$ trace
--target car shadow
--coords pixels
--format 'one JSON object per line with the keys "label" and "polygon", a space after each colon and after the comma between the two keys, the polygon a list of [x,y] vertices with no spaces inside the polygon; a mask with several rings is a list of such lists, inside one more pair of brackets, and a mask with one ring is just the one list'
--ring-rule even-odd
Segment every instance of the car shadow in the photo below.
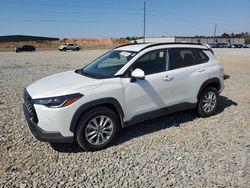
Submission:
{"label": "car shadow", "polygon": [[[164,129],[172,127],[178,127],[183,123],[189,122],[195,120],[193,119],[199,118],[195,110],[185,110],[187,111],[178,112],[168,115],[157,118],[139,123],[125,128],[121,129],[118,137],[116,142],[112,145],[114,146],[119,145],[128,141],[134,138],[135,138],[156,132],[161,130]],[[53,149],[58,152],[65,153],[76,153],[83,152],[85,151],[81,148],[75,143],[52,143],[54,144],[50,144]],[[233,106],[237,106],[238,104],[230,99],[224,96],[219,96],[219,101],[217,110],[215,114],[216,115],[222,113],[225,109],[230,107]]]}
{"label": "car shadow", "polygon": [[222,113],[225,109],[231,106],[238,106],[238,103],[235,102],[227,97],[223,96],[219,96],[218,105],[217,109],[215,113],[215,115]]}

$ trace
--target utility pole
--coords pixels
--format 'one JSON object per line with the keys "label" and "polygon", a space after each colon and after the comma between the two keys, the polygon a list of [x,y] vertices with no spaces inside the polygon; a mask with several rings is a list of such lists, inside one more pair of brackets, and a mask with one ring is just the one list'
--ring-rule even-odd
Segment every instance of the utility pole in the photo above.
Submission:
{"label": "utility pole", "polygon": [[217,24],[215,24],[214,35],[214,43],[215,45],[215,40],[217,28]]}
{"label": "utility pole", "polygon": [[146,25],[146,3],[144,0],[144,22],[143,35],[143,43],[145,43],[145,39]]}

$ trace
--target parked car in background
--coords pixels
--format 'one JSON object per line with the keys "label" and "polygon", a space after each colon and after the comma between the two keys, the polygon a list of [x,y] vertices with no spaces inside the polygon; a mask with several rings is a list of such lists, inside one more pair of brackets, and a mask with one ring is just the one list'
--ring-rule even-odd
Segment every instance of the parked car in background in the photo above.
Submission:
{"label": "parked car in background", "polygon": [[245,44],[237,44],[223,43],[216,43],[214,44],[210,44],[208,45],[212,48],[249,48],[249,45]]}
{"label": "parked car in background", "polygon": [[210,44],[211,48],[225,48],[227,45],[227,43],[216,43],[211,45]]}
{"label": "parked car in background", "polygon": [[30,45],[26,45],[22,46],[15,47],[15,50],[14,48],[15,52],[29,51],[32,52],[36,50],[34,46]]}
{"label": "parked car in background", "polygon": [[80,49],[80,47],[76,44],[70,43],[66,43],[64,44],[63,44],[58,47],[59,51],[64,51],[68,50],[79,51]]}
{"label": "parked car in background", "polygon": [[228,43],[223,47],[228,48],[235,48],[235,45],[233,44]]}
{"label": "parked car in background", "polygon": [[234,48],[248,48],[250,47],[246,44],[232,44],[236,47]]}
{"label": "parked car in background", "polygon": [[227,44],[228,43],[219,43],[219,48],[226,48]]}
{"label": "parked car in background", "polygon": [[242,48],[243,45],[241,44],[234,44],[235,48]]}
{"label": "parked car in background", "polygon": [[249,48],[249,45],[245,44],[243,44],[242,48]]}
{"label": "parked car in background", "polygon": [[215,43],[216,44],[210,44],[210,47],[213,48],[218,48],[219,46],[219,45]]}

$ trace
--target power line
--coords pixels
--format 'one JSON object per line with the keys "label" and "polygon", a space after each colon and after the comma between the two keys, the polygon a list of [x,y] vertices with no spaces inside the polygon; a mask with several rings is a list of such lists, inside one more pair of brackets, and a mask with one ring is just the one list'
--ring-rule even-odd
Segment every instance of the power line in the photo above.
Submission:
{"label": "power line", "polygon": [[[90,15],[88,14],[99,15],[109,15],[113,16],[118,14],[117,13],[109,12],[99,12],[101,11],[96,12],[76,11],[57,11],[41,10],[30,10],[26,13],[32,12],[33,13],[47,13],[56,14],[54,15],[59,14],[86,14]],[[12,11],[23,12],[28,10],[25,9],[2,9],[0,8],[1,11]],[[129,15],[142,15],[142,13],[129,13]],[[123,13],[119,12],[120,15],[128,15],[127,13]]]}
{"label": "power line", "polygon": [[63,23],[97,23],[110,24],[117,23],[121,24],[126,23],[139,23],[142,21],[130,20],[112,20],[112,22],[111,22],[108,20],[87,20],[89,21],[83,20],[64,20],[48,19],[1,19],[0,17],[0,21],[5,22],[42,22]]}
{"label": "power line", "polygon": [[[155,17],[161,18],[168,17],[172,19],[179,20],[185,20],[194,22],[199,23],[215,24],[213,23],[216,22],[221,24],[219,25],[228,25],[241,26],[240,24],[236,24],[239,22],[237,21],[236,21],[237,23],[232,23],[232,20],[222,20],[218,19],[204,18],[195,17],[188,15],[181,14],[169,12],[168,14],[159,12],[154,12],[156,13],[149,13],[148,15]],[[206,21],[208,20],[212,21],[210,22]]]}
{"label": "power line", "polygon": [[160,25],[164,27],[169,27],[180,28],[187,27],[194,28],[198,29],[209,30],[209,27],[204,27],[196,26],[195,24],[195,26],[191,24],[192,25],[188,24],[163,24],[162,22],[148,21],[146,22],[149,24],[151,24]]}
{"label": "power line", "polygon": [[[174,15],[181,16],[183,18],[187,18],[187,17],[195,19],[203,20],[207,20],[207,19],[215,21],[228,22],[228,21],[230,22],[233,20],[231,19],[221,19],[221,17],[217,18],[219,17],[214,18],[208,17],[204,17],[204,14],[197,16],[193,16],[188,14],[184,14],[179,12],[171,11],[173,10],[165,11],[161,11],[153,9],[149,10],[148,12],[155,14],[162,15]],[[239,21],[237,20],[239,19],[235,20],[233,21]]]}
{"label": "power line", "polygon": [[[0,3],[5,3],[9,4],[11,3],[19,5],[32,6],[39,6],[39,8],[41,8],[40,6],[45,6],[55,8],[55,7],[57,8],[61,7],[62,8],[71,8],[88,9],[104,9],[121,10],[133,10],[142,11],[142,9],[138,8],[124,7],[106,6],[86,6],[82,7],[75,5],[68,4],[56,3],[57,4],[49,3],[50,4],[46,3],[36,2],[37,3],[31,2],[27,2],[29,3],[22,1],[12,1],[10,0],[6,2],[2,2]],[[56,1],[59,2],[61,1]],[[67,2],[69,2],[68,0]]]}

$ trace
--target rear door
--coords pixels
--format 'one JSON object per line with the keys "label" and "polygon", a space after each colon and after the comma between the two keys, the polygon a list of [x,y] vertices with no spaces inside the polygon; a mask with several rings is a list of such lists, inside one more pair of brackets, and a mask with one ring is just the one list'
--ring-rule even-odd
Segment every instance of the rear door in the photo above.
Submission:
{"label": "rear door", "polygon": [[170,62],[170,71],[174,78],[174,99],[175,103],[184,103],[182,102],[197,103],[197,94],[202,84],[209,78],[209,74],[207,69],[209,65],[209,59],[206,55],[201,49],[189,48],[173,48],[169,50]]}

